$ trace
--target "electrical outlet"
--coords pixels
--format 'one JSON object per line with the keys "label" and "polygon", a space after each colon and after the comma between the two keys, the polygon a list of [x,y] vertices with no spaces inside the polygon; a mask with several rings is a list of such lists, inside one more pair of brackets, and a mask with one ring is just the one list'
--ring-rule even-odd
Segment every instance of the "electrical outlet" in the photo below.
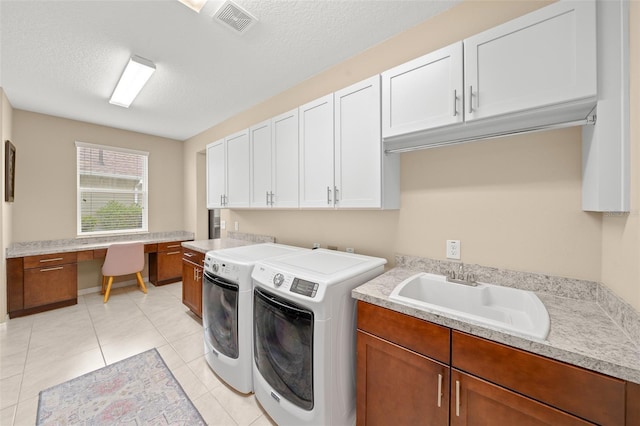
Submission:
{"label": "electrical outlet", "polygon": [[239,231],[239,222],[237,221],[236,220],[234,225],[235,231]]}
{"label": "electrical outlet", "polygon": [[326,247],[330,250],[338,250],[338,247],[336,246],[329,245]]}
{"label": "electrical outlet", "polygon": [[220,226],[221,230],[225,230],[226,228],[226,220],[221,220],[220,222]]}
{"label": "electrical outlet", "polygon": [[449,259],[457,259],[457,260],[461,259],[461,247],[460,240],[446,240],[446,257]]}
{"label": "electrical outlet", "polygon": [[313,243],[313,249],[316,249],[321,247],[320,243]]}
{"label": "electrical outlet", "polygon": [[347,254],[348,253],[355,253],[355,252],[354,248],[348,247],[346,249]]}

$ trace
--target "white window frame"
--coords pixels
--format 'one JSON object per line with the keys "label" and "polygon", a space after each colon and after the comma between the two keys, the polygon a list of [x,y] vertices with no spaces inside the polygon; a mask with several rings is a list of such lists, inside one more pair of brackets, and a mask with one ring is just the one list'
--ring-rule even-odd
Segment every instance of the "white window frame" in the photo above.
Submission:
{"label": "white window frame", "polygon": [[[148,233],[148,179],[149,171],[148,162],[149,152],[111,146],[94,144],[77,141],[75,142],[76,150],[76,178],[77,182],[76,191],[77,213],[76,221],[77,223],[77,237],[85,237],[105,235],[112,235]],[[78,160],[79,148],[99,149],[106,151],[118,152],[139,155],[144,158],[144,175],[142,193],[142,224],[141,228],[104,231],[100,231],[82,232],[82,204],[81,196],[83,189],[80,185],[80,164]],[[107,192],[117,192],[115,191],[104,191]]]}

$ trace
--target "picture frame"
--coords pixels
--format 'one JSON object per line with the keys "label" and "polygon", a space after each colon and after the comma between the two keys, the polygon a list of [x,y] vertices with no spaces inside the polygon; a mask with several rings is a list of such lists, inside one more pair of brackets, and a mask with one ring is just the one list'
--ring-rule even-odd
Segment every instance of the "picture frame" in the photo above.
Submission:
{"label": "picture frame", "polygon": [[16,150],[14,145],[8,140],[5,141],[5,202],[14,202],[15,184],[15,160]]}

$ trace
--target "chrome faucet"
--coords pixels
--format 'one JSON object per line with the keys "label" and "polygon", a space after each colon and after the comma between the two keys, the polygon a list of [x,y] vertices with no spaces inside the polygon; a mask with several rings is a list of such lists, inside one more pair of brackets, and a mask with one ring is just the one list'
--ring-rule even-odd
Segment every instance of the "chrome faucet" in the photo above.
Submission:
{"label": "chrome faucet", "polygon": [[476,276],[472,273],[464,274],[464,267],[463,263],[460,263],[457,273],[454,269],[450,269],[446,274],[446,281],[450,282],[472,286],[477,286]]}

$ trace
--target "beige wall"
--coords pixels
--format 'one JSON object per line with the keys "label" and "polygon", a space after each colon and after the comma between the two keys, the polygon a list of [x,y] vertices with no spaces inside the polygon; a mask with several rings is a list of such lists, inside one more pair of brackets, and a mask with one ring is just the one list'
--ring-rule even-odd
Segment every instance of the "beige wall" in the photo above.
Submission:
{"label": "beige wall", "polygon": [[4,248],[12,242],[12,204],[4,201],[5,169],[5,160],[4,141],[11,140],[15,147],[17,145],[12,136],[12,125],[13,109],[1,86],[0,88],[0,130],[2,146],[0,150],[2,152],[1,156],[2,172],[1,171],[0,186],[2,195],[0,197],[0,220],[1,224],[0,231],[0,239],[2,250],[0,257],[0,323],[5,321],[7,316],[6,281],[6,253]]}
{"label": "beige wall", "polygon": [[[281,242],[309,246],[314,242],[354,248],[358,252],[392,258],[396,253],[445,258],[445,239],[460,239],[462,243],[462,261],[492,266],[592,280],[602,281],[636,308],[640,310],[640,242],[638,206],[639,123],[638,94],[638,3],[632,2],[634,84],[633,88],[634,116],[632,141],[634,210],[629,217],[607,217],[581,211],[581,136],[579,128],[551,131],[402,154],[401,207],[400,211],[282,211],[224,210],[222,218],[227,220],[229,230],[237,220],[241,231],[273,235]],[[246,127],[409,60],[543,6],[547,1],[491,2],[473,0],[466,2],[418,26],[324,72],[186,141],[185,148],[185,228],[196,232],[197,238],[207,238],[201,224],[207,210],[197,200],[196,152],[204,150],[206,144]]]}
{"label": "beige wall", "polygon": [[[184,185],[182,169],[183,165],[183,144],[179,141],[132,132],[15,109],[13,120],[13,134],[17,149],[16,201],[14,205],[13,240],[17,242],[40,240],[75,238],[77,234],[76,214],[76,154],[75,141],[122,147],[149,152],[149,232],[175,231],[184,230],[182,201]],[[78,269],[78,289],[99,286],[101,261],[80,263]]]}
{"label": "beige wall", "polygon": [[604,215],[603,223],[602,282],[640,311],[640,2],[633,0],[630,4],[630,94],[630,111],[631,123],[630,127],[631,153],[631,211],[629,215]]}

